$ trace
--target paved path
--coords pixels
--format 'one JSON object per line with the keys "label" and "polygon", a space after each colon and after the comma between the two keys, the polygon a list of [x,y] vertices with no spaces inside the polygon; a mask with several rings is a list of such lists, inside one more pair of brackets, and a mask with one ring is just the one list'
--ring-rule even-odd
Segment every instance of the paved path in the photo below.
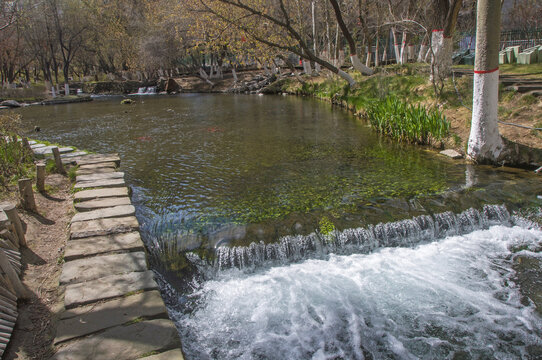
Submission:
{"label": "paved path", "polygon": [[70,236],[64,255],[65,262],[60,279],[61,286],[65,288],[64,297],[64,310],[60,317],[55,340],[57,352],[53,358],[57,360],[108,359],[123,360],[144,358],[150,360],[166,359],[170,360],[183,359],[178,332],[169,317],[153,274],[147,267],[145,251],[139,232],[139,224],[134,215],[135,210],[128,196],[129,192],[124,181],[124,174],[115,170],[121,160],[114,154],[102,155],[96,154],[88,155],[79,154],[64,158],[65,162],[78,164],[77,181],[74,188],[79,190],[74,197],[74,206],[79,212],[72,218]]}

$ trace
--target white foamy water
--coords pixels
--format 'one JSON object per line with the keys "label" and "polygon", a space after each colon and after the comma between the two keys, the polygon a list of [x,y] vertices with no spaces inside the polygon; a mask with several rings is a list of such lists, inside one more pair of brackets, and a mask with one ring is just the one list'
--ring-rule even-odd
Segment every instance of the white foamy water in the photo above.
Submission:
{"label": "white foamy water", "polygon": [[494,226],[487,230],[479,230],[463,236],[456,236],[411,248],[386,248],[371,254],[342,256],[331,255],[329,260],[311,260],[249,274],[234,269],[223,272],[214,280],[206,282],[194,296],[199,304],[190,314],[176,313],[177,321],[180,326],[184,349],[189,359],[461,359],[479,358],[514,359],[527,358],[529,346],[542,346],[542,321],[531,306],[521,305],[519,289],[513,282],[511,246],[533,247],[542,243],[542,231],[517,227]]}

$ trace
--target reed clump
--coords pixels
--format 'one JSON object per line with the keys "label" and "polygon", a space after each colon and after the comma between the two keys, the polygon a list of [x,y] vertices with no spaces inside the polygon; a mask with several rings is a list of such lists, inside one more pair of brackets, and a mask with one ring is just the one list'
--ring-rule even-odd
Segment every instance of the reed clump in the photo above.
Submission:
{"label": "reed clump", "polygon": [[384,99],[376,101],[369,105],[366,109],[365,116],[372,126],[379,132],[400,141],[404,141],[424,145],[436,145],[449,135],[450,124],[439,110],[435,109],[429,109],[424,106],[419,104],[415,105],[409,104],[394,96],[389,96]]}

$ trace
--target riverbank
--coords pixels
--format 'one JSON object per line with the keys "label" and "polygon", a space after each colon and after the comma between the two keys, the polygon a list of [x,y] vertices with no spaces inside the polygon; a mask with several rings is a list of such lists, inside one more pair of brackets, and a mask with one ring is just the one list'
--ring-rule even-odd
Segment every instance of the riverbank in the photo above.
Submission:
{"label": "riverbank", "polygon": [[[367,106],[389,96],[393,96],[410,104],[425,106],[429,109],[436,108],[443,114],[450,123],[450,133],[439,146],[455,150],[465,155],[470,129],[472,98],[472,71],[467,67],[454,68],[454,75],[445,82],[439,96],[435,95],[434,87],[429,81],[429,67],[423,64],[410,64],[402,67],[394,65],[381,68],[376,74],[368,77],[354,74],[357,84],[350,89],[344,81],[323,73],[319,76],[294,76],[290,73],[279,74],[277,80],[268,85],[264,84],[268,78],[263,71],[243,72],[236,83],[230,74],[225,74],[224,78],[216,81],[213,86],[197,76],[188,76],[174,79],[180,85],[181,91],[186,93],[229,92],[275,94],[285,94],[315,97],[347,109],[360,118],[364,117]],[[534,129],[542,127],[542,99],[536,84],[542,81],[542,72],[537,65],[504,65],[501,74],[501,85],[499,101],[499,130],[503,137],[516,143],[535,149],[542,149],[542,131]],[[525,90],[519,84],[523,81],[530,82]]]}
{"label": "riverbank", "polygon": [[72,95],[68,96],[59,96],[54,98],[42,99],[36,99],[38,98],[30,99],[19,99],[19,101],[15,99],[0,101],[0,110],[6,110],[29,106],[42,105],[54,105],[87,102],[92,101],[92,97],[88,95]]}
{"label": "riverbank", "polygon": [[[138,231],[139,225],[129,198],[129,191],[124,182],[124,173],[116,172],[120,160],[117,155],[97,155],[65,147],[60,149],[62,154],[57,158],[63,165],[49,161],[46,167],[49,174],[45,179],[45,191],[33,193],[37,210],[31,211],[19,210],[28,247],[21,247],[22,282],[29,294],[18,301],[18,318],[2,359],[71,359],[104,358],[111,355],[118,359],[154,358],[183,359],[178,334],[168,314],[152,272],[147,266],[145,248]],[[49,156],[57,147],[34,141],[28,141],[35,159]],[[0,193],[0,203],[19,203],[16,186],[8,182]],[[33,180],[36,169],[31,167],[24,175]],[[14,143],[20,146],[25,140]],[[9,145],[12,139],[6,139]]]}
{"label": "riverbank", "polygon": [[[384,71],[369,77],[356,76],[357,85],[349,89],[343,81],[323,76],[313,77],[303,77],[304,83],[292,78],[280,80],[263,91],[269,93],[282,93],[314,97],[348,109],[360,118],[364,118],[367,106],[389,96],[394,96],[408,103],[439,109],[450,123],[450,133],[443,143],[445,148],[452,148],[465,155],[470,130],[472,95],[472,77],[464,73],[446,81],[440,96],[436,98],[433,86],[428,81],[428,74],[423,67],[408,66],[406,67],[389,67],[389,71]],[[500,133],[507,139],[535,149],[542,149],[542,132],[531,128],[542,128],[542,99],[532,94],[524,94],[501,86],[499,105],[499,114],[501,122],[499,126]],[[542,74],[530,74],[531,78],[539,78],[542,82]]]}
{"label": "riverbank", "polygon": [[[16,359],[25,360],[46,359],[53,355],[53,340],[55,336],[58,314],[63,305],[60,297],[58,282],[62,268],[64,248],[67,242],[67,228],[73,214],[71,184],[67,176],[51,173],[45,179],[47,193],[42,194],[38,192],[34,193],[38,211],[34,213],[18,208],[19,214],[26,230],[25,234],[28,248],[21,248],[23,271],[22,283],[29,290],[30,296],[28,300],[18,302],[19,316],[13,333],[6,351],[3,356],[4,360]],[[18,203],[14,190],[2,193],[1,202]]]}

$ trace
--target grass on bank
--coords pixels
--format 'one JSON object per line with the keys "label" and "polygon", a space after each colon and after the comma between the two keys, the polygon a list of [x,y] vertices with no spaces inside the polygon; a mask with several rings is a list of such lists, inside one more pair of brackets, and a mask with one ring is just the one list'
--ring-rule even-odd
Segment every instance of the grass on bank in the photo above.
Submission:
{"label": "grass on bank", "polygon": [[287,82],[284,88],[287,92],[317,97],[345,107],[366,118],[373,127],[378,131],[397,140],[426,145],[435,145],[444,138],[448,136],[450,125],[438,109],[419,104],[415,106],[409,103],[418,103],[427,99],[431,90],[427,85],[427,77],[424,73],[424,68],[418,64],[410,64],[403,67],[392,66],[381,69],[380,73],[370,77],[363,77],[358,74],[352,74],[357,82],[356,86],[350,87],[343,81],[335,78],[321,79],[314,81],[308,81],[302,84],[292,81]]}
{"label": "grass on bank", "polygon": [[[351,73],[357,83],[353,87],[349,87],[346,82],[333,76],[304,77],[305,82],[301,83],[291,78],[284,80],[281,85],[281,91],[288,93],[315,97],[345,107],[359,116],[364,117],[378,130],[399,140],[423,144],[438,145],[441,140],[458,149],[465,138],[464,131],[459,135],[451,131],[450,124],[445,117],[455,118],[455,129],[458,125],[468,130],[470,126],[473,88],[473,77],[457,72],[446,80],[440,93],[436,94],[429,80],[430,67],[426,64],[407,64],[403,66],[393,65],[378,68],[376,74],[368,77],[355,73]],[[501,85],[499,92],[499,119],[503,121],[531,121],[534,126],[539,112],[527,111],[540,102],[539,98],[529,94],[521,94],[507,89]],[[525,65],[517,64],[501,65],[501,74],[519,74],[523,78],[535,78],[542,79],[542,64]],[[542,137],[541,132],[534,132],[532,138]],[[472,66],[454,66],[454,68],[472,69]],[[419,108],[405,105],[406,104],[420,104]],[[417,122],[423,123],[421,128],[417,128]],[[378,115],[386,118],[377,120]],[[401,117],[412,118],[407,120]]]}
{"label": "grass on bank", "polygon": [[32,177],[34,168],[33,157],[31,151],[24,148],[23,143],[17,140],[17,134],[20,124],[20,115],[10,112],[0,113],[0,192],[2,192],[11,184],[24,177]]}
{"label": "grass on bank", "polygon": [[389,96],[384,99],[369,105],[366,110],[366,117],[372,126],[379,132],[396,140],[410,142],[425,145],[435,145],[443,139],[448,136],[450,124],[437,108],[428,109],[424,106],[419,104],[415,105],[409,104],[401,100],[395,96]]}

